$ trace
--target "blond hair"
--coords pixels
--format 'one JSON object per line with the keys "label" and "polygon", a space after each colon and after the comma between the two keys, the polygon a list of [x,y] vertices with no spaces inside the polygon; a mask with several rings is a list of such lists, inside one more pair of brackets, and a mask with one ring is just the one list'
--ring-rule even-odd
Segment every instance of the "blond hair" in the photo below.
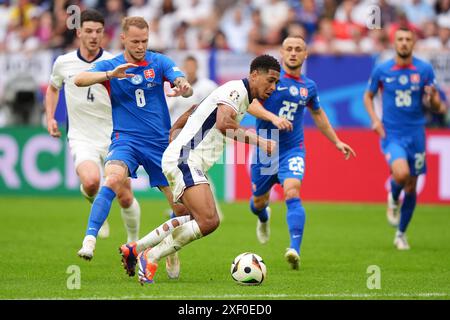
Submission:
{"label": "blond hair", "polygon": [[140,29],[149,29],[149,25],[148,24],[145,20],[144,18],[135,16],[137,17],[125,17],[122,21],[122,30],[123,32],[127,32],[130,27],[133,26],[134,26]]}

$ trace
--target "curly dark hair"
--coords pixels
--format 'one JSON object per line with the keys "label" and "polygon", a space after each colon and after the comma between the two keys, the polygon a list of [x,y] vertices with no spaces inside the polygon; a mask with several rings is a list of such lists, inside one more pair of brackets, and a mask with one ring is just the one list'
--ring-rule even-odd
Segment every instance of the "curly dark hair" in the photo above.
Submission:
{"label": "curly dark hair", "polygon": [[266,55],[261,55],[255,58],[252,62],[250,66],[250,73],[251,73],[255,70],[257,70],[267,72],[270,70],[274,70],[280,72],[281,68],[280,64],[277,59],[270,55],[264,54]]}

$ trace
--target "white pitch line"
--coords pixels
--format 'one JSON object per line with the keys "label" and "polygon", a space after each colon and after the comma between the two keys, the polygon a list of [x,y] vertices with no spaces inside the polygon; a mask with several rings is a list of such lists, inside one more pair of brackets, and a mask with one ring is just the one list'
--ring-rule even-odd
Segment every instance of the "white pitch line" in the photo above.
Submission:
{"label": "white pitch line", "polygon": [[[32,300],[115,300],[138,299],[167,299],[169,300],[182,299],[186,300],[191,299],[224,299],[273,298],[285,299],[294,298],[371,298],[394,297],[410,298],[415,297],[450,297],[450,294],[446,293],[434,293],[420,292],[418,293],[375,293],[371,294],[367,293],[338,293],[316,294],[249,294],[251,295],[237,294],[211,295],[188,295],[184,296],[180,295],[147,295],[125,296],[116,296],[100,297],[96,296],[88,297],[76,297],[72,298],[68,297],[60,297],[38,298]],[[17,298],[17,300],[27,300],[31,298]]]}

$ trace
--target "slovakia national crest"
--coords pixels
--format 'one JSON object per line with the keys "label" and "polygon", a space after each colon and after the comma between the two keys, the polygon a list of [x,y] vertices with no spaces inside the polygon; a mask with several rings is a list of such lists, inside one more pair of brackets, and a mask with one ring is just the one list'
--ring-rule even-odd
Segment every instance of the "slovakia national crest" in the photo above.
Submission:
{"label": "slovakia national crest", "polygon": [[153,68],[149,69],[144,70],[144,76],[147,81],[153,81],[155,77],[155,72]]}
{"label": "slovakia national crest", "polygon": [[308,95],[308,89],[303,87],[301,88],[300,89],[300,95],[302,98],[306,98]]}
{"label": "slovakia national crest", "polygon": [[412,83],[419,83],[420,81],[420,74],[416,73],[415,74],[411,74],[410,77],[411,84]]}

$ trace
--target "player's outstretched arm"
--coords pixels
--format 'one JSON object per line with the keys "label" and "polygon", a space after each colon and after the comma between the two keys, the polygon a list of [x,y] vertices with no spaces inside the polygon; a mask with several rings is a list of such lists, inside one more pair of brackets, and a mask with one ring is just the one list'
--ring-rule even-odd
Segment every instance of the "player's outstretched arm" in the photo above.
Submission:
{"label": "player's outstretched arm", "polygon": [[340,140],[329,122],[328,118],[325,112],[321,108],[316,110],[311,110],[311,114],[314,121],[319,130],[335,145],[338,150],[344,154],[346,160],[350,158],[351,155],[356,156],[356,154],[350,146]]}
{"label": "player's outstretched arm", "polygon": [[88,71],[82,72],[75,77],[74,82],[76,86],[83,87],[89,86],[95,84],[104,82],[112,79],[113,78],[131,78],[135,76],[133,73],[127,73],[126,70],[132,67],[137,67],[137,65],[131,63],[128,63],[117,66],[113,71],[98,71],[90,72]]}
{"label": "player's outstretched arm", "polygon": [[173,141],[178,135],[185,125],[190,115],[193,113],[197,106],[197,104],[194,104],[184,113],[179,117],[170,130],[169,135],[169,143]]}
{"label": "player's outstretched arm", "polygon": [[376,114],[373,102],[374,95],[371,91],[366,91],[364,95],[364,104],[365,108],[368,113],[372,123],[372,130],[373,130],[382,138],[386,137],[385,136],[384,126]]}
{"label": "player's outstretched arm", "polygon": [[59,99],[59,91],[60,90],[49,84],[46,91],[45,100],[45,110],[47,122],[47,128],[50,135],[57,138],[61,136],[61,133],[58,128],[57,122],[54,117],[56,109],[57,104]]}
{"label": "player's outstretched arm", "polygon": [[189,82],[183,77],[179,77],[175,79],[174,83],[175,87],[171,89],[173,91],[166,94],[169,98],[170,97],[182,96],[186,98],[190,97],[193,93],[193,89]]}
{"label": "player's outstretched arm", "polygon": [[248,144],[256,145],[263,150],[270,156],[276,147],[276,142],[272,140],[265,139],[257,135],[257,134],[238,125],[235,119],[237,114],[231,107],[223,104],[219,104],[218,109],[216,120],[216,127],[223,135],[236,141],[242,142]]}
{"label": "player's outstretched arm", "polygon": [[259,99],[254,99],[247,109],[248,113],[262,120],[269,121],[276,127],[280,130],[285,130],[292,131],[293,127],[292,123],[288,120],[284,118],[276,116],[275,114],[267,110],[258,100]]}

